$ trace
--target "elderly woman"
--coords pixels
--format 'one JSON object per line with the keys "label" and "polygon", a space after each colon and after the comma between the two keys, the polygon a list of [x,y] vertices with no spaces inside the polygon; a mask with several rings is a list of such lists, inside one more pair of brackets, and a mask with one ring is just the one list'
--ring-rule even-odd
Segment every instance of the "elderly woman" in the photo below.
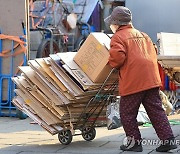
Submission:
{"label": "elderly woman", "polygon": [[130,10],[125,7],[119,6],[114,8],[110,16],[105,19],[105,21],[110,27],[114,34],[111,39],[109,63],[113,68],[117,68],[119,71],[119,93],[121,97],[120,104],[120,111],[121,121],[125,132],[128,139],[133,139],[133,141],[127,143],[134,143],[131,147],[130,144],[120,146],[120,149],[124,151],[135,151],[142,152],[141,137],[136,118],[138,113],[139,107],[141,103],[143,104],[159,138],[163,141],[161,145],[155,151],[161,152],[165,152],[178,147],[174,142],[174,136],[166,115],[162,107],[162,104],[159,93],[159,87],[161,86],[161,82],[157,62],[157,58],[156,51],[152,42],[148,35],[134,28],[132,24],[132,15]]}

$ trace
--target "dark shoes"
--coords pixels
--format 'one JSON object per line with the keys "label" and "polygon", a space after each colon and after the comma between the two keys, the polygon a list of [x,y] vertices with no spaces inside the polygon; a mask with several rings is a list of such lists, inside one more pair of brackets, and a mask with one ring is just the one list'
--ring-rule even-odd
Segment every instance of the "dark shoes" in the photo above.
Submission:
{"label": "dark shoes", "polygon": [[123,145],[120,146],[120,150],[125,151],[129,151],[138,152],[142,152],[143,150],[142,145],[137,143],[135,143],[133,147],[131,147]]}
{"label": "dark shoes", "polygon": [[172,139],[169,139],[165,141],[163,142],[165,143],[163,143],[157,148],[156,149],[157,152],[168,152],[169,151],[177,148],[177,146],[174,138],[170,138]]}

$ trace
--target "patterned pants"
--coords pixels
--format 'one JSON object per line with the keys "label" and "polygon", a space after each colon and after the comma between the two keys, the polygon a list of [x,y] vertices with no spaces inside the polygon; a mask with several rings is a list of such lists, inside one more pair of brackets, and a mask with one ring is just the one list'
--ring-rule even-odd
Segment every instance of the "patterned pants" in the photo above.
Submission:
{"label": "patterned pants", "polygon": [[126,135],[127,136],[132,137],[136,140],[141,140],[141,136],[140,132],[138,128],[137,120],[136,119],[141,102],[142,103],[145,109],[158,136],[160,140],[165,140],[169,138],[173,137],[173,133],[169,123],[166,115],[165,112],[162,107],[162,103],[159,94],[159,88],[154,88],[152,89],[133,94],[132,95],[122,96],[120,102],[120,112],[121,122],[125,131]]}

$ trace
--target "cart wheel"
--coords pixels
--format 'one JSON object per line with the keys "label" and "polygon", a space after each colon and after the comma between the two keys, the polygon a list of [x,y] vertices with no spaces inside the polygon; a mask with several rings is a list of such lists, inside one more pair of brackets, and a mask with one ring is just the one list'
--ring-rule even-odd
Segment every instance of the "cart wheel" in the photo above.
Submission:
{"label": "cart wheel", "polygon": [[[37,58],[39,58],[48,57],[50,53],[50,39],[44,39],[41,44],[40,44],[38,49],[37,52]],[[58,46],[57,42],[53,40],[53,54],[60,52],[59,46]]]}
{"label": "cart wheel", "polygon": [[59,132],[58,137],[59,140],[61,144],[66,145],[70,144],[72,140],[72,134],[70,130],[65,130],[67,131],[63,131]]}
{"label": "cart wheel", "polygon": [[88,127],[84,128],[82,132],[82,136],[86,141],[90,141],[94,139],[96,135],[96,131],[94,127]]}

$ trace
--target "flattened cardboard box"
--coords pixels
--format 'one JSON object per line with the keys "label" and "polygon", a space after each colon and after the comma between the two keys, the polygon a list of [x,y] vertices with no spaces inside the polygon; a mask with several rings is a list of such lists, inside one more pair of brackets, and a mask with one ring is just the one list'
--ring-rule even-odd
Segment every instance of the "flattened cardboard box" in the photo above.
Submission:
{"label": "flattened cardboard box", "polygon": [[22,111],[27,114],[27,115],[41,126],[51,134],[54,135],[63,129],[61,128],[63,127],[58,126],[60,127],[56,127],[56,125],[49,125],[39,117],[38,116],[38,115],[33,112],[31,112],[33,111],[29,109],[31,108],[27,106],[24,101],[20,96],[16,96],[18,97],[14,97],[13,101],[12,99],[13,104],[17,105],[19,104],[23,105],[21,109],[21,111]]}
{"label": "flattened cardboard box", "polygon": [[93,32],[95,33],[91,33],[81,47],[73,59],[79,66],[88,76],[94,83],[101,83],[106,79],[112,68],[108,65],[109,51],[108,51],[110,44],[110,39],[106,34],[98,32]]}
{"label": "flattened cardboard box", "polygon": [[92,82],[89,78],[81,69],[73,60],[73,59],[77,52],[69,52],[67,53],[57,53],[57,54],[64,63],[65,64],[61,66],[69,73],[69,75],[70,73],[72,77],[82,86],[84,90],[90,89],[94,89],[100,86],[102,84],[96,84]]}

